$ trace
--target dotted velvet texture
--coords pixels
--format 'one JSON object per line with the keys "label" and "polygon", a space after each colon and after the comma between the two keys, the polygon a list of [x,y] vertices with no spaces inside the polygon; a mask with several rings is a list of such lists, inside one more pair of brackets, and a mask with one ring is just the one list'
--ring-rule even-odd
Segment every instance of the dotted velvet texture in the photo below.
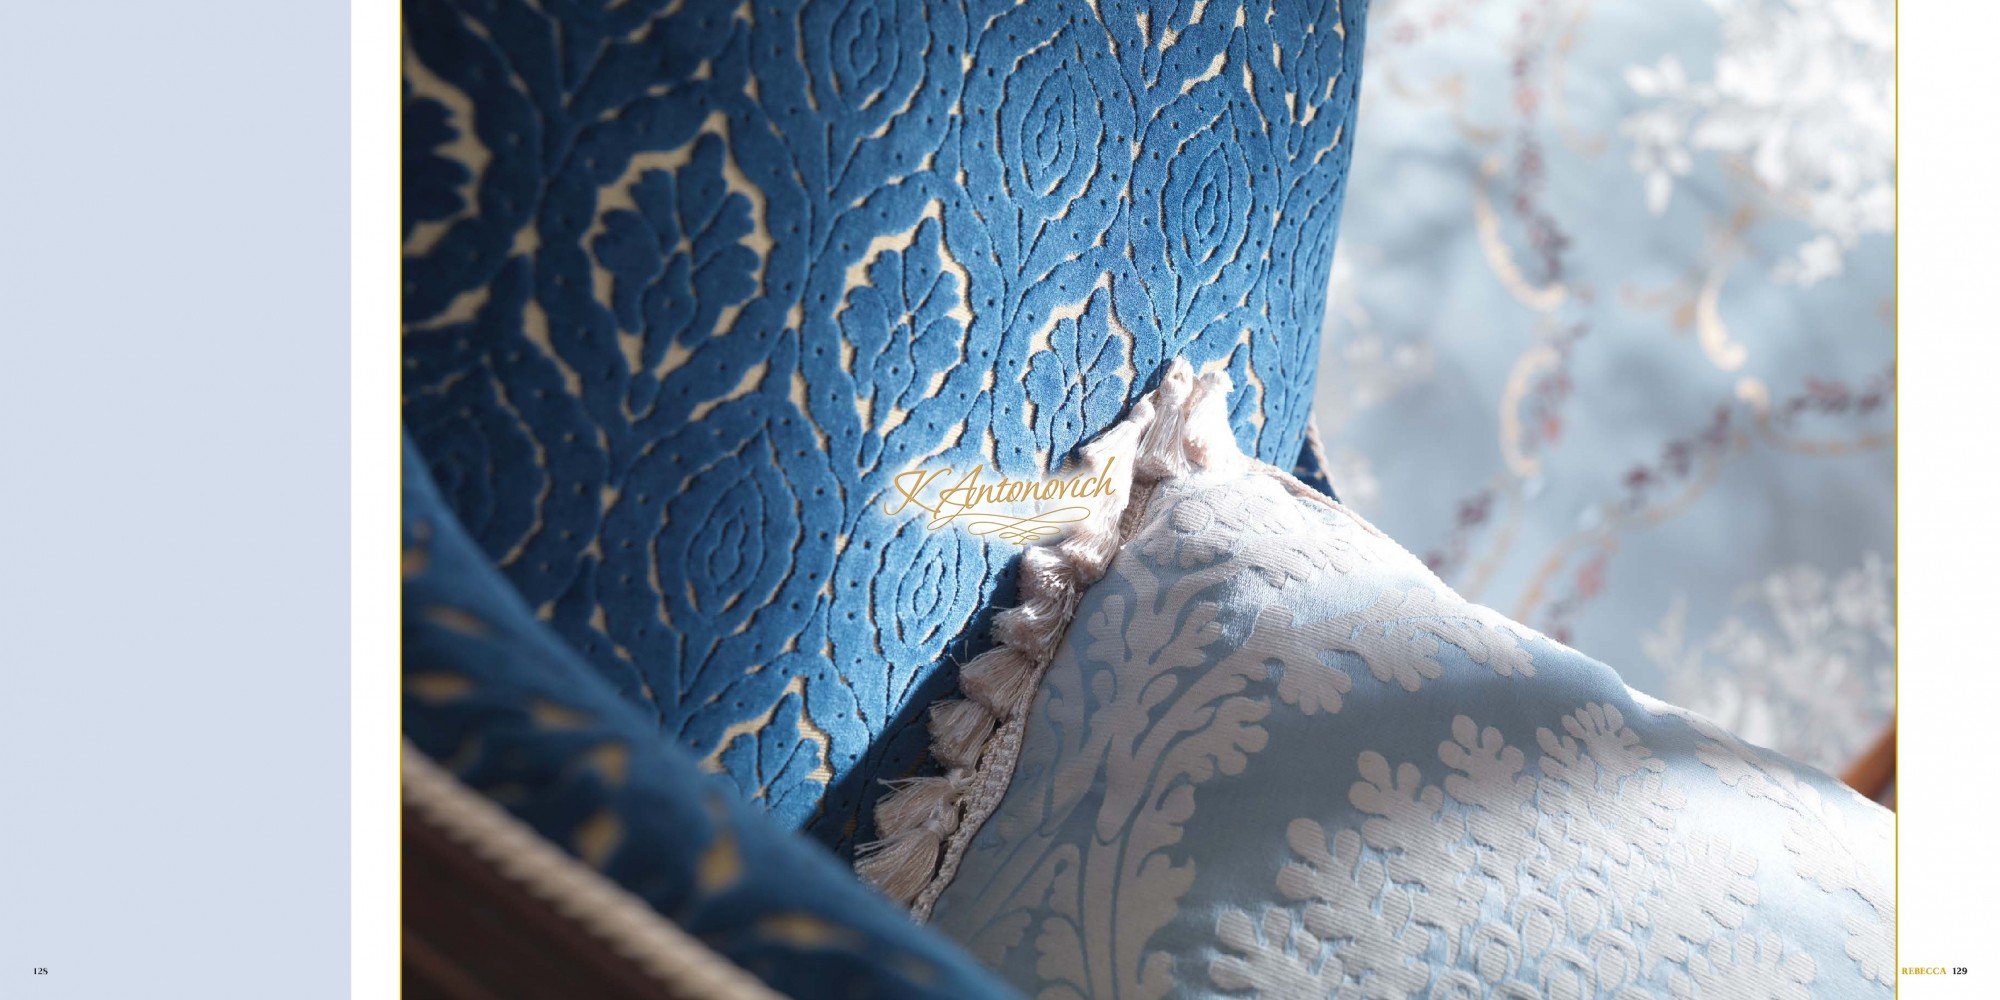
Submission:
{"label": "dotted velvet texture", "polygon": [[654,719],[619,694],[541,623],[456,523],[405,439],[403,481],[403,713],[411,744],[466,785],[496,802],[542,837],[638,897],[704,945],[790,997],[1002,998],[1015,995],[948,940],[913,926],[904,912],[857,882],[843,864],[700,772],[685,751],[659,740]]}
{"label": "dotted velvet texture", "polygon": [[405,420],[447,504],[532,610],[673,742],[775,816],[846,854],[870,836],[879,782],[923,769],[924,709],[954,689],[953,665],[983,649],[989,607],[1010,604],[1015,547],[883,512],[896,474],[920,466],[1033,477],[1060,466],[1152,384],[1169,358],[1228,373],[1238,387],[1229,422],[1245,452],[1287,468],[1302,460],[1328,272],[1351,147],[1365,2],[1032,0],[1022,3],[409,0],[405,7]]}

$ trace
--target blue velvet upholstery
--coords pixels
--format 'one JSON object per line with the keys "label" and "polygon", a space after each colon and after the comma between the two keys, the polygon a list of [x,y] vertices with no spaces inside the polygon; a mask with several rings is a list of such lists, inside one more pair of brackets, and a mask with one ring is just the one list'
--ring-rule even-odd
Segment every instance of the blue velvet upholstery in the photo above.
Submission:
{"label": "blue velvet upholstery", "polygon": [[1010,995],[950,942],[912,926],[904,913],[858,883],[836,859],[741,800],[721,777],[704,777],[686,753],[658,739],[655,721],[625,699],[538,621],[446,510],[415,452],[406,445],[403,477],[405,729],[416,746],[550,840],[590,864],[731,960],[790,996],[1000,997]]}
{"label": "blue velvet upholstery", "polygon": [[749,800],[844,852],[868,836],[878,782],[922,765],[922,709],[954,686],[949,665],[980,646],[986,608],[1008,600],[1014,548],[883,513],[892,477],[919,464],[1039,476],[1111,422],[1174,356],[1228,371],[1242,387],[1231,420],[1244,448],[1289,468],[1301,451],[1353,124],[1365,2],[886,2],[412,0],[406,4],[405,418],[449,506],[524,601],[662,741],[729,775]]}

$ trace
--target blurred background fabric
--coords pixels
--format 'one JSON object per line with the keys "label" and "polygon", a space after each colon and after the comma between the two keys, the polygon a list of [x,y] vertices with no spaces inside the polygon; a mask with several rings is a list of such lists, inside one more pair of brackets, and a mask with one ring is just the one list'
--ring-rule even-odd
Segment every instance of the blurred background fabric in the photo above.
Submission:
{"label": "blurred background fabric", "polygon": [[1342,498],[1421,557],[1460,592],[1617,667],[1631,686],[1706,714],[1748,739],[1832,770],[1845,766],[1893,716],[1894,24],[1889,0],[1673,0],[1608,4],[1577,0],[1376,0],[1366,54],[1371,80],[1361,106],[1344,229],[1335,260],[1316,404],[1332,482]]}

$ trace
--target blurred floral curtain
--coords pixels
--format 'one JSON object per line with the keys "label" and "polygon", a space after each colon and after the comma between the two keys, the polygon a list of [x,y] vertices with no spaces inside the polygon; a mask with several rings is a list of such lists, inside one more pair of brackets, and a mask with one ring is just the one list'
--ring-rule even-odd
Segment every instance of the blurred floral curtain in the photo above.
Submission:
{"label": "blurred floral curtain", "polygon": [[1377,0],[1372,19],[1350,197],[1334,269],[1316,413],[1337,490],[1465,594],[1616,666],[1632,686],[1707,714],[1750,739],[1836,771],[1871,741],[1893,712],[1893,6],[1888,0],[1626,0]]}

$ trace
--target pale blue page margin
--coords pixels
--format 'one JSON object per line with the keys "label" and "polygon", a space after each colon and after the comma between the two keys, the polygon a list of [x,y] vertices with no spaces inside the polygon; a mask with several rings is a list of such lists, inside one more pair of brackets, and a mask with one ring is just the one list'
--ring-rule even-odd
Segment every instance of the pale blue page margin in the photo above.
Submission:
{"label": "pale blue page margin", "polygon": [[0,996],[11,998],[345,997],[348,991],[349,24],[347,3],[313,0],[176,3],[99,1],[0,5],[0,673]]}

